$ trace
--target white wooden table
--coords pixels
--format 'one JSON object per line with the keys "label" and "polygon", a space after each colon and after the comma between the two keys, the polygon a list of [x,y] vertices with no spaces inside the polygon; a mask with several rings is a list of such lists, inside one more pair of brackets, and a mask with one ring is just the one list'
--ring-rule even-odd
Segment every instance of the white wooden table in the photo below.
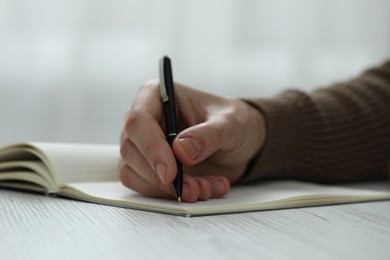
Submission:
{"label": "white wooden table", "polygon": [[[9,190],[0,190],[0,259],[186,259],[348,259],[390,259],[390,201],[364,203],[249,213],[191,218],[179,217],[99,205],[59,198],[51,198],[40,195]],[[388,183],[377,184],[378,188],[390,189]]]}

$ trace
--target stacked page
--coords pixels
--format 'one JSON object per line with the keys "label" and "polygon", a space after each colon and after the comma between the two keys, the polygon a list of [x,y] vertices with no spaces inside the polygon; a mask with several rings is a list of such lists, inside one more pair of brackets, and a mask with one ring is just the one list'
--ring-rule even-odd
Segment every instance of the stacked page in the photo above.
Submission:
{"label": "stacked page", "polygon": [[384,192],[314,184],[288,180],[284,181],[272,181],[256,183],[251,185],[233,186],[231,191],[226,197],[193,203],[179,203],[174,200],[159,199],[146,197],[122,186],[118,178],[119,159],[119,146],[110,145],[65,144],[61,143],[21,143],[0,148],[0,186],[5,187],[58,195],[70,198],[96,203],[176,215],[189,216],[198,216],[218,214],[236,213],[275,209],[335,204],[368,201],[390,199],[390,192]]}

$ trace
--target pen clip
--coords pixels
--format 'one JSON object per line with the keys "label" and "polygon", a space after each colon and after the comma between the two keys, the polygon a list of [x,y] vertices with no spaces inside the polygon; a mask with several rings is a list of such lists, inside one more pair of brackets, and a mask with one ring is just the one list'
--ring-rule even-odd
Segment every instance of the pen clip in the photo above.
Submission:
{"label": "pen clip", "polygon": [[167,102],[169,99],[169,98],[167,94],[166,88],[165,81],[164,71],[165,57],[162,57],[159,62],[159,72],[160,80],[159,84],[160,94],[163,102]]}

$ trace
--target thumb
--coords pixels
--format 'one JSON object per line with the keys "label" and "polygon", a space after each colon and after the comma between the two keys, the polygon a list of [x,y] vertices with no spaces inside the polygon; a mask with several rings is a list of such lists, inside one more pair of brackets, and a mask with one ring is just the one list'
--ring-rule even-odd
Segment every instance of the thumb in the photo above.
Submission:
{"label": "thumb", "polygon": [[221,125],[221,122],[206,121],[206,122],[196,125],[186,129],[179,134],[174,141],[173,146],[173,150],[177,158],[186,166],[192,166],[204,160],[210,156],[215,152],[222,147],[226,147],[227,144],[230,143],[229,138],[224,138],[226,135],[227,129]]}

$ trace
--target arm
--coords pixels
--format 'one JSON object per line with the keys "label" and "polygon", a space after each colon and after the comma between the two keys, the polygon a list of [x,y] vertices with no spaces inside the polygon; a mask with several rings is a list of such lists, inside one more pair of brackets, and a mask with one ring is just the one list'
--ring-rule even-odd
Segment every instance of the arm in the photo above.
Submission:
{"label": "arm", "polygon": [[122,182],[125,186],[148,196],[175,198],[172,183],[176,175],[175,156],[184,164],[184,179],[183,200],[189,202],[223,196],[230,190],[230,185],[239,181],[246,182],[263,179],[290,178],[309,181],[328,182],[386,179],[389,165],[390,146],[390,62],[381,67],[372,69],[353,80],[318,90],[310,94],[299,91],[287,91],[271,99],[259,99],[243,101],[226,99],[176,84],[176,92],[182,132],[175,139],[172,150],[165,139],[163,114],[158,89],[158,82],[149,82],[143,85],[128,114],[121,136],[121,152],[122,160],[120,176]]}
{"label": "arm", "polygon": [[271,99],[255,99],[246,101],[265,115],[267,128],[267,139],[261,152],[257,155],[242,181],[247,182],[259,179],[289,178],[317,182],[334,182],[384,179],[388,177],[390,152],[390,61],[380,67],[371,69],[358,77],[347,82],[320,89],[309,94],[299,91],[289,90]]}

